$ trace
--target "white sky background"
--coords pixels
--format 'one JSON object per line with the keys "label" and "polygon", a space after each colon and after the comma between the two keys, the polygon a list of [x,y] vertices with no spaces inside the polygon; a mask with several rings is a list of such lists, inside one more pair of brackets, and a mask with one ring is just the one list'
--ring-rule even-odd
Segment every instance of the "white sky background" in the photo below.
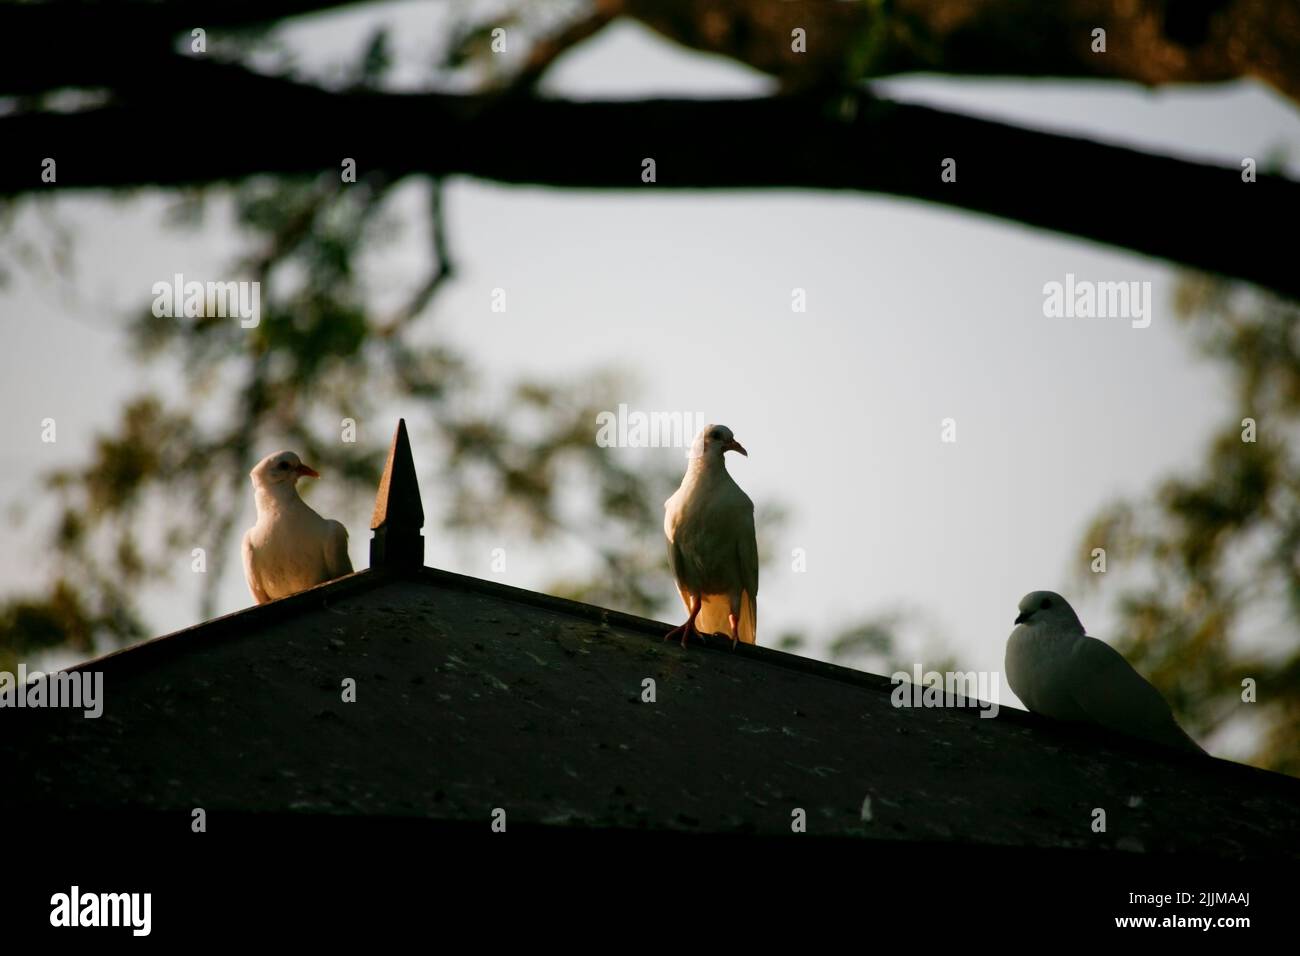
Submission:
{"label": "white sky background", "polygon": [[[1110,499],[1147,493],[1161,476],[1196,466],[1212,428],[1237,415],[1219,371],[1198,359],[1170,310],[1175,269],[1130,254],[936,206],[851,193],[656,191],[611,194],[501,186],[462,178],[448,190],[448,230],[459,272],[425,320],[447,335],[498,385],[528,372],[547,379],[613,365],[632,374],[639,387],[625,399],[640,410],[695,410],[732,427],[751,457],[728,456],[731,472],[756,502],[779,500],[790,514],[762,572],[759,640],[796,628],[821,638],[871,612],[908,607],[966,668],[998,671],[1020,595],[1044,587],[1077,593],[1070,564],[1087,521]],[[151,284],[171,276],[222,278],[242,246],[221,214],[193,234],[162,228],[168,195],[143,193],[127,202],[96,195],[64,196],[21,220],[36,235],[49,210],[77,235],[74,287],[23,270],[0,294],[0,503],[29,515],[23,525],[0,521],[0,586],[6,594],[42,583],[46,509],[21,503],[47,467],[85,461],[95,430],[111,429],[123,401],[149,383],[180,400],[175,369],[139,369],[125,353],[124,316],[149,304]],[[891,96],[1231,165],[1283,151],[1291,175],[1300,174],[1300,121],[1290,105],[1256,84],[1149,92],[1121,85],[968,81],[926,76],[878,85]],[[680,50],[634,24],[618,24],[559,62],[545,85],[550,94],[581,97],[760,95],[768,80],[732,62]],[[1155,320],[1140,331],[1124,320],[1047,319],[1042,315],[1042,286],[1069,273],[1097,281],[1151,280]],[[427,527],[427,564],[489,578],[489,547],[507,547],[507,583],[538,589],[555,576],[556,549],[517,539],[456,547]],[[318,18],[292,34],[309,62],[355,57],[364,35],[351,15]],[[188,582],[188,546],[173,582],[144,596],[158,634],[195,623],[197,587]],[[398,415],[407,416],[428,511],[443,504],[422,444],[421,409],[414,403],[361,426],[363,442],[386,443]],[[426,266],[424,239],[410,235],[386,250],[373,281],[414,285]],[[1106,599],[1123,585],[1124,568],[1113,559],[1099,594],[1074,601],[1091,633],[1108,638]],[[354,565],[367,565],[369,499],[332,513],[349,524]],[[222,614],[251,604],[236,557],[220,589]],[[436,31],[407,24],[397,50],[435,50]],[[792,574],[788,554],[797,546],[808,552],[808,572]],[[57,419],[59,443],[40,443],[40,420]],[[940,443],[940,420],[957,419],[958,443]],[[791,288],[807,289],[808,313],[790,312]],[[489,311],[494,286],[508,290],[508,313]],[[427,7],[389,7],[400,25]],[[324,511],[328,493],[323,487],[306,496]],[[1240,751],[1242,741],[1220,741],[1216,752]],[[676,464],[680,450],[658,451]]]}

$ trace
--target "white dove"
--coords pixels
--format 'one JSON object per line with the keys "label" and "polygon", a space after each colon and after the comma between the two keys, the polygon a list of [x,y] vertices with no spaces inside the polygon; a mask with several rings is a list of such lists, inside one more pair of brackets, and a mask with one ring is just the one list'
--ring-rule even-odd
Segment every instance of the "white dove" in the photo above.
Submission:
{"label": "white dove", "polygon": [[300,476],[320,477],[318,473],[306,465],[292,451],[282,451],[264,458],[249,473],[255,492],[257,523],[245,533],[242,544],[244,567],[250,591],[259,605],[353,572],[348,552],[348,532],[340,522],[321,517],[299,497],[295,485]]}
{"label": "white dove", "polygon": [[759,566],[752,501],[733,480],[725,468],[724,455],[729,450],[748,456],[727,426],[709,425],[695,439],[690,454],[690,461],[680,487],[665,504],[665,531],[669,544],[669,557],[673,575],[689,616],[685,624],[666,635],[666,639],[680,633],[683,647],[691,634],[726,632],[731,636],[733,650],[737,641],[755,644]]}
{"label": "white dove", "polygon": [[1182,750],[1204,752],[1176,723],[1168,705],[1159,692],[1130,666],[1121,654],[1102,641],[1089,637],[1070,604],[1054,591],[1034,591],[1023,598],[1006,648],[1005,666],[1009,687],[1032,712],[1060,720],[1087,722]]}

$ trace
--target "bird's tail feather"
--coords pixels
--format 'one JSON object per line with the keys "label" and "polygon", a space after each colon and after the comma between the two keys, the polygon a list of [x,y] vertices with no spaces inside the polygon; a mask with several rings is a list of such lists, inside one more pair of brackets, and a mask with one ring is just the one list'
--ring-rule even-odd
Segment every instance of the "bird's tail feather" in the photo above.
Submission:
{"label": "bird's tail feather", "polygon": [[751,595],[747,592],[742,593],[741,611],[738,622],[738,629],[740,633],[736,635],[741,643],[756,644],[757,614],[756,596]]}
{"label": "bird's tail feather", "polygon": [[729,619],[730,611],[730,602],[725,595],[708,595],[703,600],[703,605],[697,619],[697,628],[703,633],[720,633],[737,638],[740,642],[752,644],[756,643],[757,610],[755,598],[746,592],[741,594],[741,604],[738,625],[738,634],[732,636]]}
{"label": "bird's tail feather", "polygon": [[697,629],[702,633],[721,633],[730,634],[729,617],[729,602],[725,595],[708,595],[703,598],[702,606],[696,621]]}

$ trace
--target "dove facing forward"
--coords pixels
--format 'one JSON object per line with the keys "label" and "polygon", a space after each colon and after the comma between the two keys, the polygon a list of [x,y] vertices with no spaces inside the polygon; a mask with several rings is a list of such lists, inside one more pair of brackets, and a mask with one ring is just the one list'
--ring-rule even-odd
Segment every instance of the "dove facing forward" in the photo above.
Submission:
{"label": "dove facing forward", "polygon": [[1114,648],[1088,635],[1069,602],[1053,591],[1034,591],[1023,598],[1006,649],[1005,668],[1009,686],[1031,712],[1061,720],[1087,722],[1178,749],[1205,753],[1176,723],[1164,698]]}
{"label": "dove facing forward", "polygon": [[686,473],[678,490],[665,502],[665,525],[670,563],[676,584],[689,616],[686,623],[670,632],[665,639],[680,634],[683,648],[691,634],[726,632],[732,639],[733,650],[737,642],[756,643],[758,562],[753,503],[727,472],[723,458],[727,450],[749,455],[726,426],[708,425],[694,440]]}
{"label": "dove facing forward", "polygon": [[301,476],[319,477],[319,473],[305,465],[292,451],[282,451],[266,457],[251,470],[250,477],[255,490],[257,523],[245,533],[242,544],[244,567],[250,591],[259,605],[353,572],[348,552],[348,532],[340,522],[323,518],[301,500],[296,489],[296,482]]}

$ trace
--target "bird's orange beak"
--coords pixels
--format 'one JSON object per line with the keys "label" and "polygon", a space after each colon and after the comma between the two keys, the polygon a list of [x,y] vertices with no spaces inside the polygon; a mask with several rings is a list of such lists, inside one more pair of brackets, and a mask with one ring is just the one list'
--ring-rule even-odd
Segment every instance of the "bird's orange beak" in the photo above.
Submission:
{"label": "bird's orange beak", "polygon": [[733,439],[724,447],[724,451],[735,451],[747,457],[749,456],[745,448],[737,441]]}
{"label": "bird's orange beak", "polygon": [[320,476],[318,472],[312,468],[304,464],[300,464],[296,469],[296,473],[300,476],[319,478]]}

